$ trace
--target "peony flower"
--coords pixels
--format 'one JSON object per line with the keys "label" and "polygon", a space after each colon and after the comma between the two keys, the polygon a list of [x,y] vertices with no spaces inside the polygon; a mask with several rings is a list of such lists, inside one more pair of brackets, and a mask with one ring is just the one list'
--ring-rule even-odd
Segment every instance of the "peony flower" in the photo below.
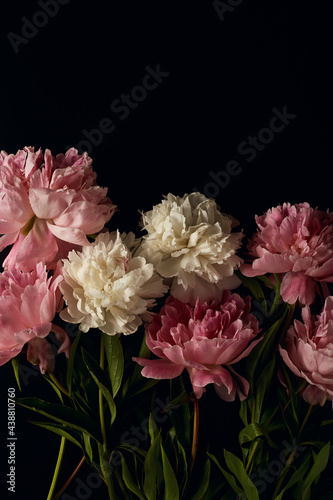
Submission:
{"label": "peony flower", "polygon": [[143,367],[142,375],[148,378],[163,379],[171,379],[180,375],[186,367],[192,383],[194,393],[197,398],[201,397],[207,384],[213,383],[219,396],[226,401],[233,401],[237,392],[241,400],[247,397],[249,386],[248,381],[234,371],[232,365],[248,355],[261,339],[255,339],[258,334],[258,321],[250,312],[250,296],[243,299],[237,294],[233,294],[229,291],[224,291],[222,303],[210,302],[201,304],[199,299],[194,307],[184,303],[170,295],[160,313],[154,316],[152,322],[146,326],[146,343],[149,348],[159,359],[132,358]]}
{"label": "peony flower", "polygon": [[118,231],[111,233],[102,233],[98,235],[94,243],[83,248],[81,252],[71,251],[67,259],[63,260],[63,272],[64,280],[60,285],[67,307],[59,315],[66,321],[72,323],[80,323],[80,329],[85,332],[92,328],[97,328],[106,333],[112,335],[119,333],[129,334],[134,333],[142,323],[142,319],[149,318],[146,311],[155,305],[154,298],[160,297],[167,291],[167,287],[162,283],[162,279],[156,275],[152,264],[146,262],[144,258],[132,256],[130,249],[134,243],[134,233],[120,235]]}
{"label": "peony flower", "polygon": [[107,189],[95,185],[96,175],[91,168],[92,161],[85,152],[82,156],[73,148],[67,151],[65,155],[60,154],[53,158],[49,150],[45,150],[44,161],[42,151],[27,147],[15,155],[1,152],[0,157],[0,235],[0,251],[13,244],[12,248],[3,265],[9,269],[15,268],[29,272],[39,262],[46,264],[48,268],[53,268],[59,259],[65,257],[72,248],[78,249],[90,243],[85,236],[101,231],[116,209],[110,199],[106,197]]}
{"label": "peony flower", "polygon": [[44,267],[40,262],[33,271],[24,273],[17,270],[6,270],[0,274],[0,366],[16,356],[27,343],[27,359],[34,364],[39,364],[42,374],[47,370],[54,370],[54,355],[51,347],[46,338],[50,331],[54,332],[57,338],[62,344],[58,352],[65,352],[68,357],[70,342],[68,337],[62,329],[52,324],[54,317],[59,305],[61,296],[57,287],[63,277],[57,273],[50,279]]}
{"label": "peony flower", "polygon": [[283,347],[279,346],[281,356],[286,364],[295,375],[306,380],[308,384],[302,394],[305,401],[313,405],[318,403],[322,406],[327,400],[333,401],[333,296],[326,297],[324,306],[320,315],[316,318],[310,314],[310,310],[308,306],[302,307],[302,316],[303,322],[294,319],[294,325],[288,329]]}
{"label": "peony flower", "polygon": [[235,268],[239,266],[241,259],[235,255],[243,236],[242,233],[231,233],[231,229],[239,223],[230,216],[221,213],[213,199],[208,199],[201,193],[192,193],[181,198],[170,194],[150,211],[142,214],[142,224],[147,233],[143,238],[140,252],[149,261],[154,263],[157,271],[161,276],[172,279],[171,294],[182,301],[194,305],[198,296],[203,301],[214,299],[220,300],[224,289],[236,287],[241,283],[234,274]]}
{"label": "peony flower", "polygon": [[333,213],[325,212],[310,207],[308,203],[292,205],[286,203],[271,209],[260,217],[256,216],[257,232],[253,237],[248,246],[250,256],[254,259],[252,264],[243,264],[240,271],[247,276],[255,276],[267,273],[285,273],[281,285],[281,296],[284,301],[291,304],[298,300],[303,304],[311,305],[315,298],[316,282],[333,282]]}

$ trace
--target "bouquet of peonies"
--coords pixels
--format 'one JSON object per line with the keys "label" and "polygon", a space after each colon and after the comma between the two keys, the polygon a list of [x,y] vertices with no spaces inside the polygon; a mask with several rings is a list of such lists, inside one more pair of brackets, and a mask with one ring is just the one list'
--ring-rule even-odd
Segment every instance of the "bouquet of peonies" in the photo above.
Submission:
{"label": "bouquet of peonies", "polygon": [[[52,401],[29,397],[17,398],[16,403],[42,415],[35,424],[60,436],[60,450],[47,500],[74,498],[64,493],[84,462],[90,466],[102,498],[154,500],[159,499],[215,500],[232,499],[331,498],[333,452],[331,444],[333,417],[330,402],[333,398],[333,299],[329,287],[333,280],[333,213],[310,207],[308,203],[282,204],[256,217],[257,231],[247,242],[242,232],[235,230],[239,222],[219,209],[215,201],[197,192],[180,197],[169,194],[149,212],[142,213],[140,235],[105,228],[117,208],[107,196],[107,189],[97,185],[91,158],[72,149],[53,158],[50,152],[27,147],[15,154],[0,153],[0,251],[9,247],[0,276],[0,366],[11,361],[20,390],[20,364],[29,362],[40,367],[41,376],[55,389]],[[63,487],[57,480],[66,443],[81,450],[82,458]],[[214,426],[208,424],[212,413],[219,417]]]}

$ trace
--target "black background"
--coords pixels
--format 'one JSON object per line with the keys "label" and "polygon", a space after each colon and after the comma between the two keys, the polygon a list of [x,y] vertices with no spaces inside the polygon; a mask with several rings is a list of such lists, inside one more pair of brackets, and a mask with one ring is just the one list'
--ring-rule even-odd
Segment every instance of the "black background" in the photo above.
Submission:
{"label": "black background", "polygon": [[[70,0],[53,17],[36,15],[43,10],[37,1],[13,2],[2,8],[0,29],[1,64],[0,148],[12,154],[26,145],[51,149],[53,154],[64,152],[70,146],[77,146],[87,139],[83,132],[98,128],[102,119],[110,118],[116,129],[111,133],[105,133],[88,146],[100,184],[109,188],[109,195],[119,210],[109,224],[109,228],[138,232],[139,210],[148,210],[169,192],[179,195],[197,189],[215,197],[222,210],[237,217],[246,234],[251,236],[254,215],[285,201],[296,203],[306,201],[322,209],[332,208],[331,189],[332,83],[330,79],[332,43],[331,15],[327,3],[282,0],[230,1],[233,6],[225,12],[212,1],[144,2],[82,2]],[[57,439],[27,423],[30,413],[18,410],[17,493],[7,497],[45,499],[56,457]],[[238,152],[239,145],[269,125],[275,107],[280,112],[283,108],[296,117],[248,162],[249,156]],[[156,89],[148,91],[145,99],[123,119],[110,108],[114,101],[141,84],[147,72],[146,66],[167,73]],[[237,160],[242,171],[223,186],[213,183],[211,172],[218,176],[230,160]],[[1,416],[6,417],[6,388],[14,384],[10,366],[1,367]],[[39,377],[31,376],[23,395],[41,395],[47,389]],[[80,457],[70,455],[66,462],[67,471],[73,469]],[[23,28],[27,20],[40,24],[39,28]],[[90,498],[104,498],[101,490],[94,490]],[[5,496],[4,467],[1,474],[1,490]],[[16,37],[28,34],[25,43]],[[5,455],[3,442],[0,455]],[[87,472],[83,471],[80,476],[85,479]],[[75,488],[68,491],[75,497]]]}

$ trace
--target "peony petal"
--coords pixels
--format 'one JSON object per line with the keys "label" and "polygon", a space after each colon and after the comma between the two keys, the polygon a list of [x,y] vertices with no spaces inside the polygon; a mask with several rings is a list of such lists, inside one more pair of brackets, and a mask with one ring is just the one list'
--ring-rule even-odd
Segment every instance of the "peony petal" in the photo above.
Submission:
{"label": "peony petal", "polygon": [[41,373],[45,374],[46,371],[54,372],[55,362],[55,357],[51,346],[47,340],[37,337],[33,339],[28,343],[27,357],[28,361],[35,365],[39,365]]}
{"label": "peony petal", "polygon": [[141,373],[144,377],[158,379],[172,379],[177,377],[184,371],[184,366],[175,364],[167,360],[158,359],[154,360],[133,357],[132,359],[140,365],[144,367]]}
{"label": "peony petal", "polygon": [[34,213],[38,218],[43,219],[54,219],[60,215],[71,203],[74,195],[74,193],[65,190],[61,191],[54,191],[50,189],[44,188],[30,188],[29,193],[29,198],[32,209]]}
{"label": "peony petal", "polygon": [[61,227],[47,222],[48,229],[55,237],[70,243],[82,246],[86,246],[90,244],[86,236],[82,230],[69,227]]}
{"label": "peony petal", "polygon": [[54,261],[58,248],[54,237],[50,231],[49,231],[47,223],[37,218],[32,228],[26,237],[20,241],[20,244],[17,250],[16,261],[16,267],[24,271],[29,271],[35,267],[39,261],[43,263]]}
{"label": "peony petal", "polygon": [[0,352],[0,366],[4,365],[6,363],[10,360],[12,359],[20,353],[23,347],[23,345],[17,345],[19,346],[15,346],[11,349],[1,349]]}
{"label": "peony petal", "polygon": [[300,272],[298,273],[288,272],[283,278],[280,291],[282,299],[286,302],[290,304],[294,304],[298,300],[305,305],[311,305],[315,298],[315,284],[313,280],[309,277]]}
{"label": "peony petal", "polygon": [[107,214],[110,214],[110,209],[103,207],[103,205],[98,205],[85,201],[79,201],[71,204],[65,211],[54,218],[54,224],[63,227],[70,227],[80,229],[86,234],[93,234],[102,230],[109,218]]}

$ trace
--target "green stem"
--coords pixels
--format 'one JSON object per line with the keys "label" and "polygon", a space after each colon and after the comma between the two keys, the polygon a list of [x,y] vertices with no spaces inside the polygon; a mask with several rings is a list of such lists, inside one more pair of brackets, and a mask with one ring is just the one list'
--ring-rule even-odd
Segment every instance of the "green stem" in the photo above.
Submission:
{"label": "green stem", "polygon": [[[100,422],[103,441],[103,450],[105,454],[107,454],[106,433],[105,424],[104,411],[103,398],[103,394],[101,390],[99,390],[99,408]],[[101,335],[100,354],[100,367],[104,372],[104,355],[105,357],[104,342],[103,335]]]}
{"label": "green stem", "polygon": [[313,405],[309,405],[308,411],[307,412],[303,421],[300,429],[298,434],[298,438],[300,437],[309,418],[311,411],[313,407]]}
{"label": "green stem", "polygon": [[69,478],[66,482],[58,492],[53,498],[52,500],[59,500],[61,496],[67,488],[83,464],[85,460],[85,457],[83,456],[79,463]]}
{"label": "green stem", "polygon": [[194,396],[194,407],[193,428],[192,444],[191,457],[191,464],[190,473],[191,475],[196,457],[198,447],[199,431],[199,403],[198,399]]}
{"label": "green stem", "polygon": [[[103,398],[103,394],[101,390],[99,390],[99,408],[100,424],[103,442],[103,450],[100,449],[100,466],[108,488],[109,499],[112,500],[116,498],[112,480],[111,475],[111,469],[108,460],[109,454],[107,444],[104,411]],[[103,334],[101,334],[100,353],[100,368],[104,371],[105,352],[104,343],[104,339]]]}
{"label": "green stem", "polygon": [[[259,445],[259,441],[257,439],[253,445],[248,461],[247,465],[246,466],[246,470],[247,474],[249,470],[251,465],[252,465],[252,461],[255,455],[256,450]],[[250,475],[249,473],[248,475]]]}
{"label": "green stem", "polygon": [[[283,470],[280,476],[280,478],[276,487],[272,498],[275,499],[278,494],[282,484],[290,466],[294,459],[294,458],[297,448],[295,447],[290,454]],[[313,405],[310,405],[305,416],[297,436],[297,441],[299,440],[302,433],[309,418]]]}
{"label": "green stem", "polygon": [[55,376],[53,372],[49,371],[51,372],[47,372],[49,376],[52,381],[61,392],[67,396],[70,397],[70,395],[68,391],[58,380]]}
{"label": "green stem", "polygon": [[47,500],[51,500],[55,489],[59,474],[64,454],[66,439],[62,436],[61,440],[59,452],[57,461],[52,481],[49,492],[47,498]]}

